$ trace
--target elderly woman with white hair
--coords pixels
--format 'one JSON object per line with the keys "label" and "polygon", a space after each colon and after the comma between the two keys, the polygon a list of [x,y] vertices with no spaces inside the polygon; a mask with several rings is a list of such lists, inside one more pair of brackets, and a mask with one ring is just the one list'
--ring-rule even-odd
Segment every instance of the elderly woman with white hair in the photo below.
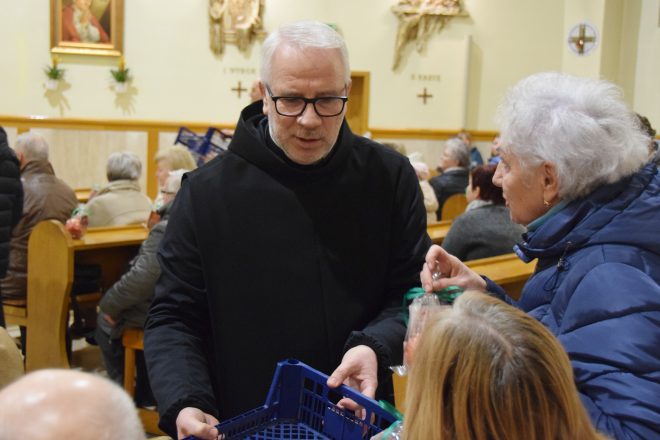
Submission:
{"label": "elderly woman with white hair", "polygon": [[513,221],[527,226],[527,232],[515,250],[523,261],[538,260],[536,271],[526,284],[519,300],[515,301],[493,282],[474,273],[455,257],[435,245],[428,251],[421,277],[426,291],[442,289],[450,285],[487,290],[526,311],[545,325],[557,336],[570,357],[582,402],[597,429],[617,439],[660,438],[660,279],[660,177],[656,166],[648,162],[647,140],[640,130],[636,119],[622,101],[618,88],[609,82],[555,73],[543,73],[524,79],[510,91],[500,109],[501,139],[500,154],[502,159],[492,180],[501,187]]}
{"label": "elderly woman with white hair", "polygon": [[140,160],[134,153],[126,152],[115,152],[109,156],[107,164],[107,178],[109,183],[91,198],[86,206],[90,227],[124,225],[146,223],[152,210],[152,204],[149,198],[142,193],[138,181],[141,175],[142,165]]}

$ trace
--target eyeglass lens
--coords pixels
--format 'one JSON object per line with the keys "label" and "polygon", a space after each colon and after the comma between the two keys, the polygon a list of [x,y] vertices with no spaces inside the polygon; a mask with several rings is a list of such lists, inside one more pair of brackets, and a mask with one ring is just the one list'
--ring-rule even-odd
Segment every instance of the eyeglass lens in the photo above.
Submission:
{"label": "eyeglass lens", "polygon": [[[337,97],[324,97],[320,98],[316,98],[312,103],[316,112],[321,116],[336,116],[342,112],[344,105],[344,100]],[[288,116],[296,116],[302,114],[307,103],[305,100],[298,98],[292,98],[280,97],[275,101],[276,109],[280,114]]]}

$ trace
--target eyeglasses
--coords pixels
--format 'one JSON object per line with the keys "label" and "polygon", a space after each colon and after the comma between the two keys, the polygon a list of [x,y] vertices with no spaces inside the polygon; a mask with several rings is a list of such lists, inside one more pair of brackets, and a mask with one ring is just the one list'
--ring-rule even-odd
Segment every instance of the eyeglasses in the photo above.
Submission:
{"label": "eyeglasses", "polygon": [[348,100],[348,96],[329,96],[314,98],[308,98],[293,96],[273,96],[268,84],[265,85],[267,91],[274,103],[277,113],[283,116],[292,117],[296,117],[300,116],[305,112],[307,105],[311,103],[316,113],[321,117],[333,117],[341,114]]}

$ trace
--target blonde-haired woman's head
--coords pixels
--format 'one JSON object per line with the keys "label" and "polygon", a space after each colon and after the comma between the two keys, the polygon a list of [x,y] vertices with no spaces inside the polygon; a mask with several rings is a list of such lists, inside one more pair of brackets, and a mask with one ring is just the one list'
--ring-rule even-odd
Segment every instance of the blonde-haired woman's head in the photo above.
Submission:
{"label": "blonde-haired woman's head", "polygon": [[408,381],[404,430],[406,440],[428,439],[477,440],[552,440],[572,438],[589,439],[601,438],[592,426],[578,396],[569,360],[561,345],[544,326],[527,314],[483,293],[468,291],[459,297],[452,308],[441,312],[429,322],[415,354],[415,359]]}
{"label": "blonde-haired woman's head", "polygon": [[197,167],[194,158],[188,149],[180,145],[174,145],[158,152],[155,157],[155,161],[157,166],[156,174],[160,187],[164,186],[170,171],[181,169],[192,170]]}

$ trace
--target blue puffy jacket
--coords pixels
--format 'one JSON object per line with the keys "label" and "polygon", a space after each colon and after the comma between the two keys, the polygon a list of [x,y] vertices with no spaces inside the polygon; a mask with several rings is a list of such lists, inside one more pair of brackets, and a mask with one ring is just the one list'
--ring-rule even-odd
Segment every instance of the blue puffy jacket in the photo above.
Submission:
{"label": "blue puffy jacket", "polygon": [[[660,178],[656,165],[647,165],[631,177],[599,188],[586,197],[572,202],[534,232],[523,236],[525,241],[517,246],[517,252],[523,260],[539,259],[537,270],[526,284],[519,302],[508,300],[540,321],[556,335],[568,353],[572,363],[577,387],[584,405],[597,429],[617,439],[660,439]],[[489,290],[504,294],[500,287],[489,282]]]}

